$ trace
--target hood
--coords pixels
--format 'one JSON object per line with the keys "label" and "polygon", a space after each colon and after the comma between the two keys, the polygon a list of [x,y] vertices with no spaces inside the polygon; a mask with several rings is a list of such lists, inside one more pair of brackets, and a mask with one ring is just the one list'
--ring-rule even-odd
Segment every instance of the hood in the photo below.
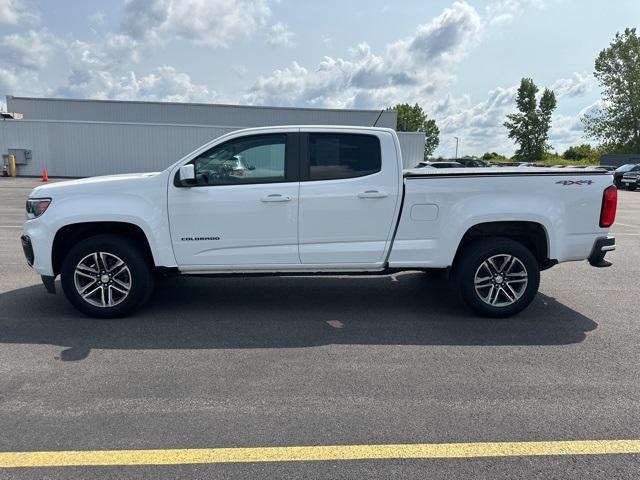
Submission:
{"label": "hood", "polygon": [[29,196],[30,198],[39,197],[53,197],[60,194],[65,194],[69,192],[77,193],[82,192],[93,192],[97,193],[102,190],[111,190],[130,187],[137,183],[147,181],[158,176],[162,172],[153,172],[149,173],[135,173],[92,177],[58,182],[42,185],[34,188]]}

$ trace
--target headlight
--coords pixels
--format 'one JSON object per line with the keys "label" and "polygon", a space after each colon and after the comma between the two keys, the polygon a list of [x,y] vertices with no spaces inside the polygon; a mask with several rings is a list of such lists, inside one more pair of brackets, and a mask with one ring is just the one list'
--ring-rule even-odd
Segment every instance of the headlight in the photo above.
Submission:
{"label": "headlight", "polygon": [[26,202],[26,209],[28,218],[31,219],[36,218],[40,216],[46,211],[49,206],[51,202],[51,198],[29,198]]}

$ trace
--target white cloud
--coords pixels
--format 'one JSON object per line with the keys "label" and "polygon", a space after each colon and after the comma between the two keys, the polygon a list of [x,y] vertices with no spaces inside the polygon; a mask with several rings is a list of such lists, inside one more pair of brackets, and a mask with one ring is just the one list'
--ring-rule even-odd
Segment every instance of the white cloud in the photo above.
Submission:
{"label": "white cloud", "polygon": [[557,98],[568,97],[574,97],[583,95],[593,89],[594,85],[593,77],[589,73],[583,72],[585,73],[574,72],[571,78],[563,78],[558,80],[552,84],[551,88],[555,93]]}
{"label": "white cloud", "polygon": [[39,22],[39,13],[33,9],[29,9],[21,0],[0,0],[0,24],[16,25],[21,22],[30,25],[34,25]]}
{"label": "white cloud", "polygon": [[24,35],[18,34],[5,35],[0,42],[0,57],[13,67],[41,70],[45,68],[54,49],[62,44],[60,40],[46,30],[45,28],[39,31],[31,30]]}
{"label": "white cloud", "polygon": [[446,9],[429,23],[418,26],[413,36],[388,45],[381,54],[374,54],[367,43],[363,42],[351,50],[349,58],[334,58],[326,55],[314,69],[309,69],[295,62],[268,75],[259,77],[244,98],[247,103],[284,105],[342,107],[370,107],[377,108],[389,105],[397,101],[422,101],[431,93],[451,80],[453,68],[478,41],[482,24],[481,18],[474,8],[465,2],[454,2],[451,7]]}
{"label": "white cloud", "polygon": [[45,96],[52,94],[52,89],[44,82],[41,79],[36,71],[27,69],[4,68],[0,67],[0,92],[2,95],[7,94],[18,94],[28,96]]}
{"label": "white cloud", "polygon": [[175,68],[168,66],[156,68],[155,72],[142,77],[137,83],[138,89],[134,98],[141,99],[176,102],[212,102],[215,98],[217,94],[206,86],[194,83],[189,75],[183,72],[178,72]]}
{"label": "white cloud", "polygon": [[553,125],[550,134],[550,142],[556,151],[560,153],[564,152],[568,147],[585,143],[591,144],[595,146],[596,144],[593,140],[586,138],[582,121],[583,116],[594,111],[603,106],[602,100],[599,100],[583,108],[574,116],[570,115],[556,114],[552,117]]}
{"label": "white cloud", "polygon": [[295,44],[294,40],[295,34],[289,29],[288,25],[281,22],[278,22],[271,26],[267,36],[267,43],[273,46],[288,47],[293,47]]}
{"label": "white cloud", "polygon": [[543,0],[496,0],[488,5],[486,9],[488,24],[495,25],[513,20],[514,17],[522,13],[525,9],[533,7],[542,8],[546,7],[546,2]]}
{"label": "white cloud", "polygon": [[405,50],[413,56],[412,60],[430,62],[440,59],[458,61],[467,54],[469,49],[477,42],[482,23],[481,18],[475,9],[466,2],[454,2],[452,7],[446,9],[438,16],[433,19],[430,23],[418,26],[415,36],[408,41],[403,41],[396,43],[394,50]]}
{"label": "white cloud", "polygon": [[200,45],[212,47],[227,47],[235,40],[249,37],[266,24],[271,12],[266,0],[127,0],[124,13],[123,32],[136,40],[164,44],[167,38],[179,37]]}
{"label": "white cloud", "polygon": [[[474,105],[468,96],[456,98],[448,94],[444,100],[437,102],[434,108],[434,116],[440,128],[442,140],[456,136],[460,138],[461,154],[477,154],[485,151],[514,152],[513,143],[507,138],[507,133],[503,125],[506,114],[514,110],[517,85],[508,87],[498,87],[488,92],[487,99]],[[435,154],[450,155],[445,141],[441,147]]]}
{"label": "white cloud", "polygon": [[0,0],[0,23],[11,24],[17,24],[19,16],[18,6],[16,0]]}
{"label": "white cloud", "polygon": [[206,86],[194,83],[188,74],[181,72],[170,66],[163,66],[146,75],[138,76],[134,71],[127,71],[119,75],[103,70],[75,70],[69,80],[69,84],[55,93],[60,95],[83,98],[106,99],[181,102],[212,102],[216,97],[216,93]]}

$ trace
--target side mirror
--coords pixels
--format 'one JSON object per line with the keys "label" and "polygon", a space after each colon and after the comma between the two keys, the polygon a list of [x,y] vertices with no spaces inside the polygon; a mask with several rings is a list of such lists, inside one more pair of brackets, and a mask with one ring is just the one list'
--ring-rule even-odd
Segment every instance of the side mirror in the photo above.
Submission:
{"label": "side mirror", "polygon": [[190,186],[195,185],[196,181],[195,170],[193,164],[188,164],[180,167],[179,172],[179,180],[181,185],[186,186]]}

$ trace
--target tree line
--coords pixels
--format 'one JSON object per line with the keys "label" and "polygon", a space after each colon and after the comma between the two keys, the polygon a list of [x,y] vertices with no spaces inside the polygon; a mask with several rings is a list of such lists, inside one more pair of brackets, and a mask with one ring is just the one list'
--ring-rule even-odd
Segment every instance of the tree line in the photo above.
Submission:
{"label": "tree line", "polygon": [[[570,147],[562,154],[563,159],[576,161],[589,160],[596,161],[603,153],[640,153],[640,41],[635,28],[626,28],[623,33],[617,33],[610,45],[601,51],[595,60],[594,76],[602,90],[602,100],[600,106],[580,118],[584,125],[585,137],[597,143],[597,148],[588,143]],[[546,87],[539,96],[540,90],[531,78],[522,78],[516,96],[517,113],[508,114],[504,126],[517,148],[514,158],[520,161],[542,161],[550,154],[552,147],[549,143],[549,134],[552,124],[552,115],[557,106],[557,100],[554,92]],[[421,106],[404,103],[390,108],[397,111],[397,131],[420,131],[425,133],[424,159],[430,158],[439,144],[439,129],[435,121],[429,118]],[[481,158],[490,161],[499,161],[507,158],[495,152],[487,152]]]}

